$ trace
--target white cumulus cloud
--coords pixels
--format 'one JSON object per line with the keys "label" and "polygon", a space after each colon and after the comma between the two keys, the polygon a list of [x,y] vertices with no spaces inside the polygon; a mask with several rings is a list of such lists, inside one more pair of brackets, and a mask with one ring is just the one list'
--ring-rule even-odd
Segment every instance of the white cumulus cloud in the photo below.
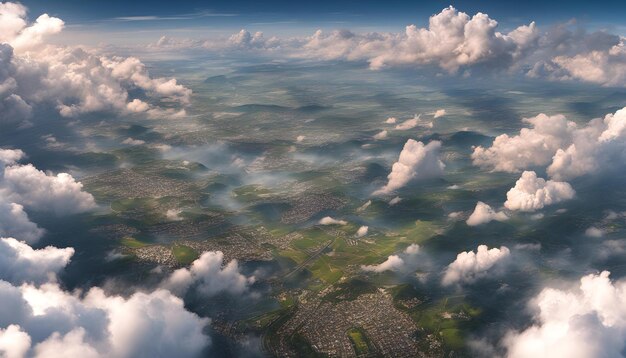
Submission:
{"label": "white cumulus cloud", "polygon": [[17,149],[1,149],[0,147],[0,169],[1,169],[6,165],[14,164],[20,160],[25,157],[25,153],[21,150]]}
{"label": "white cumulus cloud", "polygon": [[601,357],[622,357],[626,344],[626,281],[622,280],[613,282],[609,279],[609,272],[605,271],[599,274],[591,274],[581,278],[579,287],[568,289],[546,288],[529,303],[534,313],[534,324],[521,331],[512,331],[507,334],[503,341],[508,357],[515,358],[545,357],[566,358]]}
{"label": "white cumulus cloud", "polygon": [[446,115],[446,110],[444,109],[437,109],[433,115],[434,119],[442,117]]}
{"label": "white cumulus cloud", "polygon": [[46,282],[55,274],[61,271],[69,262],[74,253],[74,248],[58,248],[50,246],[41,249],[35,250],[25,243],[12,238],[0,238],[0,278],[15,284],[19,284],[25,282],[30,282],[41,283]]}
{"label": "white cumulus cloud", "polygon": [[446,269],[442,281],[442,285],[450,285],[458,283],[472,283],[480,279],[498,274],[498,269],[502,267],[510,258],[510,250],[504,246],[497,248],[488,249],[487,245],[479,245],[476,252],[472,251],[462,252],[458,254],[456,260],[451,263]]}
{"label": "white cumulus cloud", "polygon": [[332,217],[327,216],[321,219],[320,218],[319,224],[324,225],[347,225],[347,221],[344,220],[340,220],[332,218]]}
{"label": "white cumulus cloud", "polygon": [[505,134],[497,136],[490,148],[475,147],[472,154],[473,164],[496,171],[517,172],[536,166],[547,167],[547,172],[550,177],[559,180],[569,179],[588,174],[592,174],[604,169],[612,167],[617,163],[623,162],[626,158],[626,108],[622,108],[614,113],[610,113],[601,118],[592,119],[584,126],[580,127],[575,123],[566,119],[563,115],[548,116],[544,114],[540,114],[535,117],[524,119],[531,127],[521,129],[518,135],[512,136]]}
{"label": "white cumulus cloud", "polygon": [[191,286],[196,285],[199,292],[208,296],[212,296],[222,292],[226,292],[234,294],[240,294],[248,290],[249,285],[255,282],[255,277],[247,277],[240,272],[237,260],[234,260],[225,265],[223,261],[224,255],[220,250],[215,252],[205,252],[196,260],[191,264],[190,268],[182,268],[174,271],[168,279],[164,283],[162,286],[178,294],[184,294]]}
{"label": "white cumulus cloud", "polygon": [[92,288],[83,297],[63,291],[57,284],[49,283],[38,286],[27,284],[15,286],[0,280],[0,299],[4,307],[0,309],[0,355],[24,353],[28,356],[41,357],[69,356],[74,357],[149,357],[164,356],[195,357],[210,343],[210,338],[202,333],[209,321],[185,310],[183,301],[166,290],[159,290],[149,293],[138,292],[127,298],[107,295],[101,288]]}
{"label": "white cumulus cloud", "polygon": [[524,171],[515,186],[507,192],[507,199],[503,205],[510,210],[531,211],[535,211],[541,209],[545,206],[554,204],[571,199],[575,196],[575,192],[571,185],[565,182],[561,182],[550,180],[546,180],[542,178],[538,178],[535,172],[531,171]]}
{"label": "white cumulus cloud", "polygon": [[497,212],[489,205],[479,201],[476,206],[470,217],[466,220],[466,224],[470,226],[475,226],[483,224],[490,222],[494,220],[499,221],[503,221],[508,220],[508,216],[502,211]]}
{"label": "white cumulus cloud", "polygon": [[368,272],[373,272],[378,273],[388,271],[402,271],[407,269],[407,265],[413,261],[415,257],[420,251],[420,246],[417,244],[411,244],[403,251],[402,256],[398,255],[391,255],[383,262],[377,265],[362,265],[361,270]]}
{"label": "white cumulus cloud", "polygon": [[29,243],[33,243],[39,240],[43,236],[45,231],[37,226],[35,223],[31,222],[27,214],[24,210],[23,206],[15,203],[4,202],[0,198],[0,237],[17,237]]}
{"label": "white cumulus cloud", "polygon": [[368,231],[369,231],[369,227],[367,226],[360,226],[355,235],[355,237],[360,238],[366,235],[367,235]]}
{"label": "white cumulus cloud", "polygon": [[420,124],[420,116],[417,115],[395,126],[395,129],[400,130],[407,130],[412,129],[416,127]]}
{"label": "white cumulus cloud", "polygon": [[378,272],[376,273],[383,272],[389,270],[394,271],[398,271],[404,267],[404,260],[397,255],[392,255],[387,258],[387,260],[377,265],[365,265],[361,266],[362,271],[374,272]]}
{"label": "white cumulus cloud", "polygon": [[602,237],[604,235],[604,231],[603,230],[596,227],[590,227],[585,230],[585,235],[589,237],[598,238]]}
{"label": "white cumulus cloud", "polygon": [[542,113],[534,117],[523,119],[523,122],[530,124],[532,128],[523,128],[516,137],[503,134],[496,137],[490,148],[476,147],[472,155],[473,164],[498,171],[515,172],[534,166],[544,166],[549,164],[557,150],[570,143],[572,134],[576,128],[576,124],[566,120],[565,116],[561,115],[549,116]]}
{"label": "white cumulus cloud", "polygon": [[0,352],[4,358],[22,358],[26,356],[31,344],[31,339],[29,335],[21,330],[20,326],[14,325],[10,325],[5,329],[0,328]]}
{"label": "white cumulus cloud", "polygon": [[51,175],[45,173],[28,164],[29,165],[15,165],[4,168],[4,176],[0,183],[0,192],[12,201],[39,211],[51,211],[59,215],[76,213],[86,211],[95,207],[95,201],[92,195],[82,190],[82,183],[76,181],[70,174],[62,173]]}
{"label": "white cumulus cloud", "polygon": [[36,211],[51,211],[57,214],[67,214],[80,212],[92,209],[95,205],[94,197],[82,190],[82,184],[76,181],[71,175],[63,173],[54,176],[38,170],[31,165],[21,165],[16,163],[26,155],[20,150],[6,150],[0,149],[0,237],[14,237],[29,243],[34,243],[44,235],[44,231],[31,221],[23,206]]}
{"label": "white cumulus cloud", "polygon": [[[179,117],[185,114],[184,107],[189,103],[191,91],[173,79],[151,78],[145,65],[136,57],[107,57],[95,51],[81,48],[52,45],[48,38],[62,31],[64,24],[62,20],[45,14],[40,16],[30,25],[27,20],[27,10],[23,5],[14,3],[1,3],[0,8],[0,68],[0,121],[8,123],[24,123],[32,118],[37,110],[43,111],[54,107],[60,116],[71,117],[94,112],[144,113],[149,117]],[[133,91],[140,91],[147,97],[148,102],[130,96]],[[168,102],[168,106],[161,106],[161,102]]]}
{"label": "white cumulus cloud", "polygon": [[607,33],[604,37],[609,40],[605,46],[597,46],[601,48],[591,50],[585,49],[585,46],[580,46],[583,50],[577,53],[571,54],[572,53],[559,54],[553,57],[537,62],[528,73],[527,75],[531,77],[545,77],[552,80],[564,81],[575,80],[599,84],[605,86],[626,86],[626,48],[625,39],[614,36],[614,41],[611,41],[610,37]]}
{"label": "white cumulus cloud", "polygon": [[392,66],[414,66],[435,65],[449,72],[457,72],[460,68],[489,63],[504,66],[521,57],[529,48],[533,47],[539,36],[535,23],[519,27],[506,34],[496,30],[498,23],[482,12],[471,16],[450,6],[430,17],[428,27],[422,28],[412,25],[406,27],[404,33],[373,33],[359,34],[344,30],[325,33],[319,30],[312,36],[306,39],[304,46],[295,54],[305,57],[315,57],[328,60],[339,59],[351,61],[362,60],[369,62],[371,68],[376,69]]}
{"label": "white cumulus cloud", "polygon": [[388,131],[386,130],[384,130],[374,135],[373,138],[376,140],[382,140],[387,138],[388,136]]}

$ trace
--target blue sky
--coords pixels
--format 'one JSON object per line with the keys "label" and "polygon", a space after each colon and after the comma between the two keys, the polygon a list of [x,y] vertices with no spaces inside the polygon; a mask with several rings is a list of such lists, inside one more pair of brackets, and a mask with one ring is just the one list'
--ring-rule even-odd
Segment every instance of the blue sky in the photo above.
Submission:
{"label": "blue sky", "polygon": [[626,1],[543,1],[537,0],[515,1],[460,0],[454,1],[412,1],[392,0],[380,1],[366,0],[336,1],[332,0],[304,1],[275,0],[261,1],[252,0],[238,1],[205,1],[195,0],[170,2],[109,0],[105,1],[63,0],[34,0],[22,2],[31,9],[31,15],[46,12],[61,17],[69,24],[91,24],[105,20],[111,27],[123,27],[134,26],[139,22],[141,27],[168,27],[173,25],[226,27],[252,25],[259,23],[291,24],[291,27],[319,25],[330,23],[342,24],[346,27],[377,27],[400,26],[410,23],[426,22],[430,14],[436,13],[450,4],[467,13],[485,12],[505,26],[512,26],[534,20],[543,23],[563,22],[572,18],[601,27],[624,26],[623,16],[626,12]]}

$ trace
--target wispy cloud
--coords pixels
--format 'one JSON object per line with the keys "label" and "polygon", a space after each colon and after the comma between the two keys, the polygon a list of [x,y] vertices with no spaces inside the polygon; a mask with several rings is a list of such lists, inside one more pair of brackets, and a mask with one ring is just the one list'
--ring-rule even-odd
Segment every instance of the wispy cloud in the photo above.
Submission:
{"label": "wispy cloud", "polygon": [[229,17],[238,16],[238,14],[230,13],[217,13],[209,11],[202,11],[200,12],[167,16],[144,15],[138,16],[128,16],[116,17],[109,19],[112,21],[159,21],[182,20],[188,20],[201,18],[206,17]]}

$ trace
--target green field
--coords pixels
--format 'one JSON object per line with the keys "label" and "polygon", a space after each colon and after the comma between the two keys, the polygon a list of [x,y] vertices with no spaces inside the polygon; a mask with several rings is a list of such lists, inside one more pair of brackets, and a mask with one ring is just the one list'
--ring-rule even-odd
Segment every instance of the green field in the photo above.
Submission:
{"label": "green field", "polygon": [[413,313],[412,316],[417,322],[421,326],[428,330],[441,336],[446,346],[451,349],[461,349],[464,345],[464,339],[463,332],[468,330],[474,323],[473,319],[477,317],[481,314],[481,310],[471,306],[465,302],[463,296],[453,296],[443,299],[431,305],[426,309]]}
{"label": "green field", "polygon": [[328,249],[306,264],[306,269],[312,273],[313,277],[327,284],[333,284],[346,275],[363,265],[377,264],[385,260],[388,256],[401,251],[411,244],[416,243],[422,243],[435,235],[438,228],[438,224],[428,221],[422,221],[418,220],[396,231],[387,234],[373,233],[366,238],[356,239],[357,245],[352,245],[347,242],[352,239],[357,227],[353,225],[346,225],[337,230],[346,231],[345,238],[332,236],[322,228],[318,227],[309,228],[299,232],[303,237],[293,241],[290,249],[278,252],[279,256],[289,258],[299,265],[307,260],[326,244],[332,242]]}
{"label": "green field", "polygon": [[130,237],[126,237],[122,239],[120,243],[124,246],[132,249],[136,249],[144,247],[150,245],[148,244],[140,241],[134,238]]}
{"label": "green field", "polygon": [[251,203],[268,198],[272,195],[272,191],[259,185],[245,185],[232,190],[232,196],[236,198],[239,201],[246,203]]}
{"label": "green field", "polygon": [[343,271],[339,268],[332,265],[331,258],[327,256],[323,255],[314,262],[309,269],[314,275],[314,277],[319,278],[327,283],[331,284],[337,282],[343,275]]}
{"label": "green field", "polygon": [[190,264],[200,256],[197,251],[187,246],[181,245],[176,245],[172,247],[172,253],[176,259],[180,264],[186,265]]}
{"label": "green field", "polygon": [[346,332],[355,350],[357,356],[366,355],[370,353],[370,348],[368,344],[368,341],[364,333],[361,329],[357,328],[353,328]]}

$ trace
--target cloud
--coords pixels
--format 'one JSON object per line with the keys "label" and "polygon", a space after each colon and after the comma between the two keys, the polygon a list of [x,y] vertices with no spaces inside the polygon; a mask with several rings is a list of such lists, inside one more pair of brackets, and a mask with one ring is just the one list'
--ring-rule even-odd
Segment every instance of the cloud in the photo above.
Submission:
{"label": "cloud", "polygon": [[513,247],[516,248],[514,249],[521,250],[537,251],[541,250],[541,246],[542,247],[540,243],[528,243],[524,244],[517,244]]}
{"label": "cloud", "polygon": [[[62,31],[63,21],[45,14],[29,25],[26,19],[26,8],[20,4],[4,3],[0,7],[1,30],[0,41],[0,123],[26,123],[39,111],[44,112],[53,107],[63,117],[74,117],[85,113],[102,112],[115,112],[124,114],[143,113],[148,117],[179,116],[184,115],[184,109],[175,109],[187,106],[192,91],[177,83],[176,79],[151,78],[145,65],[135,57],[109,57],[77,47],[63,47],[49,44],[47,38]],[[148,102],[131,97],[131,93],[144,94]],[[160,102],[167,102],[167,106],[161,106]]]}
{"label": "cloud", "polygon": [[420,117],[421,116],[417,115],[412,118],[405,121],[395,126],[396,131],[397,130],[405,130],[412,129],[419,125],[420,121]]}
{"label": "cloud", "polygon": [[549,116],[542,113],[534,117],[522,119],[524,123],[530,124],[531,128],[521,128],[519,135],[511,136],[503,134],[496,137],[490,148],[476,147],[472,154],[473,163],[484,168],[489,168],[496,171],[515,172],[533,166],[544,166],[550,163],[557,150],[565,146],[570,142],[572,134],[576,128],[576,124],[566,120],[565,116],[561,115]]}
{"label": "cloud", "polygon": [[534,22],[516,27],[507,32],[499,31],[499,23],[487,14],[479,13],[469,15],[451,6],[431,16],[426,27],[410,25],[400,32],[371,32],[361,33],[348,30],[316,31],[311,36],[266,39],[261,32],[253,32],[243,29],[229,37],[205,40],[161,38],[155,43],[148,46],[149,50],[196,50],[266,53],[287,58],[363,62],[368,63],[370,68],[376,70],[392,67],[438,68],[450,74],[460,73],[467,74],[473,69],[526,74],[531,77],[545,77],[552,80],[579,80],[612,85],[624,85],[624,41],[618,36],[602,32],[587,33],[580,29],[571,31],[565,24],[541,33]]}
{"label": "cloud", "polygon": [[182,211],[183,210],[177,209],[168,209],[166,212],[166,218],[171,221],[179,221],[184,219],[180,215]]}
{"label": "cloud", "polygon": [[388,136],[388,131],[386,130],[384,130],[374,135],[373,138],[376,140],[382,140],[387,138]]}
{"label": "cloud", "polygon": [[534,324],[521,331],[510,331],[503,340],[503,344],[507,351],[507,356],[513,358],[536,357],[619,357],[623,355],[626,339],[626,310],[623,303],[626,302],[626,282],[622,280],[613,282],[609,279],[609,272],[605,271],[599,274],[592,274],[582,277],[578,288],[566,289],[546,288],[529,303],[534,313]]}
{"label": "cloud", "polygon": [[362,265],[361,268],[364,271],[380,273],[389,270],[394,271],[398,271],[404,267],[404,260],[397,255],[392,255],[387,258],[387,260],[380,264],[376,265]]}
{"label": "cloud", "polygon": [[391,173],[388,176],[388,183],[373,194],[375,195],[388,194],[404,186],[412,180],[417,179],[430,178],[440,176],[443,172],[445,166],[439,158],[439,151],[442,143],[438,141],[433,141],[425,145],[410,138],[405,144],[397,162],[393,164]]}
{"label": "cloud", "polygon": [[92,288],[83,297],[65,292],[57,284],[47,283],[37,287],[30,284],[15,286],[0,280],[0,300],[3,304],[0,327],[8,327],[0,330],[0,353],[32,352],[28,356],[45,357],[70,356],[91,357],[173,356],[188,357],[197,356],[210,342],[210,338],[202,333],[209,321],[185,310],[183,301],[166,290],[159,290],[149,293],[138,292],[127,298],[107,295],[101,288]]}
{"label": "cloud", "polygon": [[366,210],[372,203],[371,199],[370,201],[369,199],[368,201],[358,208],[355,210],[358,212],[362,212]]}
{"label": "cloud", "polygon": [[31,340],[29,335],[21,330],[19,326],[15,325],[10,325],[5,329],[0,329],[0,351],[3,355],[3,357],[10,358],[21,358],[26,356],[31,344]]}
{"label": "cloud", "polygon": [[160,289],[149,293],[137,292],[127,298],[107,295],[101,288],[93,287],[85,295],[63,291],[54,281],[56,274],[66,267],[74,253],[74,248],[58,248],[50,246],[36,250],[25,243],[12,238],[0,238],[0,300],[3,304],[0,308],[0,356],[13,357],[33,356],[40,357],[74,356],[89,357],[171,356],[196,357],[210,342],[210,338],[202,333],[209,321],[185,310],[183,301],[165,290]]}
{"label": "cloud", "polygon": [[[91,194],[82,191],[82,184],[75,181],[71,175],[62,173],[55,176],[43,173],[31,165],[20,165],[16,163],[26,155],[20,150],[7,150],[0,149],[0,237],[15,237],[30,243],[34,243],[44,235],[44,231],[31,221],[24,209],[24,205],[36,211],[51,211],[61,215],[89,210],[95,207],[95,201]],[[8,168],[3,166],[9,164]]]}
{"label": "cloud", "polygon": [[26,8],[22,5],[18,3],[4,2],[6,3],[0,3],[0,42],[7,42],[17,37],[21,30],[27,26],[25,19],[26,13]]}
{"label": "cloud", "polygon": [[[498,31],[498,22],[487,14],[479,12],[471,16],[451,6],[431,16],[427,28],[409,24],[403,32],[374,32],[360,33],[347,30],[322,31],[318,30],[310,36],[266,39],[260,31],[252,33],[244,29],[226,38],[202,40],[188,39],[175,39],[163,36],[156,43],[147,45],[149,50],[166,50],[177,51],[182,49],[266,53],[287,58],[365,62],[374,70],[391,67],[439,68],[450,74],[462,73],[467,76],[474,69],[524,74],[529,77],[538,77],[556,81],[581,81],[610,86],[626,86],[626,39],[603,31],[587,32],[581,28],[571,29],[573,22],[558,25],[541,32],[534,22],[514,28],[508,32]],[[159,19],[152,16],[140,16],[136,20]]]}
{"label": "cloud", "polygon": [[530,124],[532,128],[522,128],[517,136],[510,136],[506,134],[497,136],[490,148],[476,147],[472,155],[473,163],[481,167],[497,171],[516,172],[535,166],[547,166],[547,171],[549,176],[558,180],[569,179],[599,171],[612,166],[616,163],[624,162],[626,150],[626,108],[622,108],[614,113],[607,114],[604,118],[597,118],[588,122],[586,126],[579,128],[576,123],[569,121],[562,115],[548,116],[543,114],[522,120]]}
{"label": "cloud", "polygon": [[487,245],[479,245],[476,252],[472,251],[462,252],[458,254],[456,260],[451,263],[445,271],[442,281],[444,286],[460,283],[472,283],[480,279],[498,274],[498,269],[508,262],[510,258],[510,250],[504,246],[497,248],[488,249]]}
{"label": "cloud", "polygon": [[343,220],[338,220],[328,216],[324,217],[325,218],[320,219],[319,224],[324,225],[347,225],[348,223],[347,221]]}
{"label": "cloud", "polygon": [[22,29],[19,35],[10,42],[10,43],[15,49],[20,51],[29,50],[36,46],[41,45],[48,36],[59,33],[64,28],[64,23],[61,19],[50,16],[46,14],[43,14],[37,18],[33,24]]}
{"label": "cloud", "polygon": [[[562,81],[577,80],[599,84],[605,86],[626,86],[626,47],[624,38],[620,38],[614,35],[604,34],[604,41],[599,41],[599,48],[591,50],[587,49],[574,54],[561,54],[554,57],[543,60],[537,62],[528,73],[528,77],[545,77],[552,80]],[[598,37],[598,34],[592,34],[586,38],[590,40],[593,36]],[[584,49],[587,46],[579,46]]]}
{"label": "cloud", "polygon": [[365,236],[368,234],[369,228],[368,226],[360,226],[355,235],[355,237],[360,238]]}
{"label": "cloud", "polygon": [[407,269],[407,262],[405,259],[411,259],[420,252],[420,246],[416,244],[412,244],[406,248],[403,253],[404,259],[403,258],[398,255],[391,255],[383,262],[377,265],[362,265],[361,270],[368,272],[373,272],[378,273],[386,271],[402,271]]}
{"label": "cloud", "polygon": [[437,109],[433,115],[433,118],[438,118],[442,117],[446,115],[446,110],[444,109]]}
{"label": "cloud", "polygon": [[390,117],[386,119],[385,123],[388,124],[393,124],[397,123],[397,119],[394,117]]}
{"label": "cloud", "polygon": [[35,223],[31,222],[22,205],[14,203],[4,202],[0,198],[0,237],[17,237],[29,243],[33,243],[39,240],[43,236],[45,231],[37,226]]}
{"label": "cloud", "polygon": [[604,235],[604,231],[603,230],[596,227],[589,227],[589,228],[585,230],[585,235],[589,237],[598,238],[602,237]]}
{"label": "cloud", "polygon": [[219,251],[214,252],[210,251],[204,253],[196,260],[191,265],[189,269],[183,268],[174,271],[170,277],[164,283],[162,286],[178,294],[184,294],[191,286],[196,285],[199,292],[207,296],[212,296],[222,292],[227,292],[233,294],[240,294],[246,291],[255,280],[254,276],[247,277],[240,273],[238,264],[236,260],[232,260],[227,264],[223,266],[223,253]]}
{"label": "cloud", "polygon": [[[497,212],[493,209],[489,205],[479,201],[476,206],[473,212],[470,216],[466,221],[467,226],[475,226],[487,223],[493,220],[504,221],[509,219],[505,213],[501,211]],[[457,215],[449,216],[456,213],[452,213],[448,216],[454,219]]]}
{"label": "cloud", "polygon": [[253,34],[242,28],[238,33],[232,35],[229,39],[229,44],[238,48],[247,49],[269,49],[274,48],[280,46],[280,41],[274,37],[269,39],[265,39],[263,33],[258,31]]}
{"label": "cloud", "polygon": [[391,206],[393,206],[401,202],[402,200],[403,199],[398,196],[397,196],[393,198],[387,203]]}
{"label": "cloud", "polygon": [[82,184],[66,173],[61,173],[54,176],[43,172],[29,164],[27,165],[15,165],[4,168],[4,176],[0,183],[0,192],[10,200],[38,211],[51,211],[58,215],[72,214],[86,211],[95,208],[95,200],[91,194],[82,191]]}
{"label": "cloud", "polygon": [[59,358],[64,357],[77,357],[98,358],[99,354],[97,350],[85,341],[86,331],[82,327],[72,330],[63,336],[57,332],[55,332],[46,340],[40,343],[34,348],[35,354],[38,357],[43,356]]}
{"label": "cloud", "polygon": [[557,179],[568,179],[595,172],[610,167],[614,167],[616,163],[623,162],[626,157],[626,108],[622,108],[613,114],[608,114],[604,117],[591,120],[586,127],[580,129],[575,132],[569,146],[558,149],[547,171],[550,176]]}
{"label": "cloud", "polygon": [[571,199],[575,196],[575,192],[569,183],[543,179],[537,177],[536,173],[532,171],[524,171],[515,186],[507,192],[507,199],[503,205],[510,210],[531,211],[535,211],[541,209],[545,206],[554,204]]}
{"label": "cloud", "polygon": [[411,244],[405,249],[405,253],[410,255],[414,255],[418,253],[419,253],[420,247],[418,244]]}
{"label": "cloud", "polygon": [[[463,211],[457,211],[455,212],[451,212],[447,215],[450,220],[456,220],[462,217],[464,213]],[[468,224],[468,225],[472,226],[469,224]],[[478,202],[477,205],[478,207]]]}
{"label": "cloud", "polygon": [[41,283],[46,282],[55,274],[61,271],[69,262],[74,253],[74,248],[64,248],[62,249],[50,246],[41,249],[35,250],[25,243],[12,238],[0,238],[0,277],[14,284],[20,284],[26,282],[30,282]]}
{"label": "cloud", "polygon": [[0,36],[0,42],[11,44],[15,48],[19,50],[26,50],[30,49],[34,46],[40,45],[46,37],[59,33],[64,26],[64,22],[60,19],[44,14],[38,17],[33,24],[29,26],[26,21],[27,9],[22,4],[7,2],[5,3],[0,3],[0,30],[2,33]]}
{"label": "cloud", "polygon": [[199,11],[199,12],[180,14],[169,16],[142,15],[134,16],[129,16],[115,17],[109,20],[122,21],[147,21],[182,20],[188,20],[201,18],[206,17],[226,17],[239,16],[234,13],[219,13],[207,11]]}
{"label": "cloud", "polygon": [[127,144],[133,146],[141,145],[145,144],[145,141],[141,140],[134,139],[130,137],[128,138],[126,138],[123,142],[122,140],[122,144]]}
{"label": "cloud", "polygon": [[428,28],[420,28],[414,25],[407,26],[404,33],[375,33],[357,34],[346,30],[333,32],[326,34],[319,30],[312,36],[308,38],[302,47],[301,56],[315,57],[323,59],[340,59],[352,61],[360,60],[369,62],[371,68],[376,69],[393,66],[415,66],[434,65],[452,73],[457,72],[460,68],[489,63],[494,63],[500,66],[506,65],[520,57],[535,44],[539,35],[534,23],[526,26],[521,26],[506,34],[496,31],[498,23],[485,14],[478,13],[471,17],[450,6],[439,13],[430,17]]}
{"label": "cloud", "polygon": [[14,149],[1,149],[0,147],[0,169],[3,169],[3,166],[17,163],[20,160],[25,157],[25,153],[21,150],[17,149],[13,150]]}
{"label": "cloud", "polygon": [[147,49],[152,51],[156,50],[161,51],[184,50],[228,52],[254,52],[261,53],[265,51],[272,52],[280,51],[284,48],[294,46],[294,48],[299,47],[305,42],[297,39],[282,40],[275,37],[266,38],[262,32],[258,31],[252,33],[245,29],[241,30],[225,38],[221,37],[203,40],[184,38],[174,38],[166,36],[161,36],[158,41],[148,44]]}
{"label": "cloud", "polygon": [[154,78],[150,78],[145,65],[138,59],[134,57],[123,58],[121,57],[114,57],[112,58],[102,58],[103,66],[110,70],[110,75],[122,83],[127,83],[149,92],[150,94],[161,97],[175,99],[183,103],[188,103],[192,91],[177,83],[176,79]]}

